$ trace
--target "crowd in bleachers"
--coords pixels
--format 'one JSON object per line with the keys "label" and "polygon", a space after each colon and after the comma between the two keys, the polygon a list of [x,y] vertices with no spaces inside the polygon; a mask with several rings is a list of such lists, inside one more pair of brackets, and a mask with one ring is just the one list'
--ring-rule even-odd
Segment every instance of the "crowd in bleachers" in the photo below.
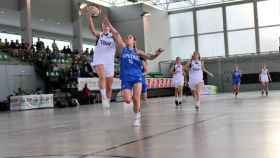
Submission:
{"label": "crowd in bleachers", "polygon": [[38,37],[38,41],[34,44],[31,45],[23,41],[21,43],[17,40],[15,41],[11,40],[10,43],[6,38],[3,42],[0,38],[0,49],[4,52],[9,56],[16,58],[22,61],[31,63],[35,65],[36,70],[40,75],[46,82],[47,91],[49,92],[55,89],[60,89],[64,91],[71,91],[72,89],[76,89],[78,77],[91,77],[95,75],[92,70],[90,63],[91,57],[93,54],[93,48],[91,51],[87,48],[84,52],[72,51],[70,46],[66,46],[61,50],[59,50],[54,39],[51,48],[48,46],[45,47],[45,45]]}

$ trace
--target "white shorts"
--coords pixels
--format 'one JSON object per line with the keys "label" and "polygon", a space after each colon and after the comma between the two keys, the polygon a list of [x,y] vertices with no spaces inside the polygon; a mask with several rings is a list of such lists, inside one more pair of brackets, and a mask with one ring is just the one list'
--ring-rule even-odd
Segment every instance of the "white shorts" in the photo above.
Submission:
{"label": "white shorts", "polygon": [[184,77],[173,77],[172,82],[173,86],[176,88],[184,85]]}
{"label": "white shorts", "polygon": [[190,89],[193,90],[195,89],[198,84],[200,84],[204,85],[204,81],[202,80],[195,80],[197,81],[193,80],[190,80],[188,83]]}
{"label": "white shorts", "polygon": [[94,72],[96,72],[95,66],[100,65],[104,65],[104,69],[105,77],[114,77],[114,64],[95,64],[91,63],[91,65],[93,68]]}
{"label": "white shorts", "polygon": [[263,82],[269,82],[269,79],[267,75],[261,75],[260,79],[262,83]]}

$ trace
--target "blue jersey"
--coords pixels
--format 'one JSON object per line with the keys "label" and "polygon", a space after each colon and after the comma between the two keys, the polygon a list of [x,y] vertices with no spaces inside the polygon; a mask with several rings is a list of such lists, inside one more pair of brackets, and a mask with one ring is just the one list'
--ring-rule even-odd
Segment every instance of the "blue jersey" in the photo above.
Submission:
{"label": "blue jersey", "polygon": [[141,61],[139,56],[136,51],[136,49],[133,49],[126,47],[122,49],[122,51],[120,59],[120,79],[123,81],[137,81],[142,80],[142,74],[143,76],[142,69],[142,61]]}
{"label": "blue jersey", "polygon": [[233,78],[233,80],[238,81],[240,81],[241,77],[241,74],[239,70],[238,71],[234,71],[232,76]]}

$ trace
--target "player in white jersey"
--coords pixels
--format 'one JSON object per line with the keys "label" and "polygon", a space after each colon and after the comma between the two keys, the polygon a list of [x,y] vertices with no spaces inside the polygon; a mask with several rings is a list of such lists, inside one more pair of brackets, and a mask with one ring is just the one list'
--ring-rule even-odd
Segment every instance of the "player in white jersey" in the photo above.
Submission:
{"label": "player in white jersey", "polygon": [[93,58],[92,63],[91,63],[99,78],[99,86],[102,97],[102,101],[103,107],[108,108],[110,107],[110,103],[112,92],[112,86],[114,74],[114,63],[116,48],[116,43],[111,32],[111,31],[110,27],[103,22],[102,25],[102,32],[98,32],[95,28],[93,19],[90,15],[88,18],[89,26],[90,30],[94,36],[98,39],[97,44]]}
{"label": "player in white jersey", "polygon": [[191,60],[188,64],[189,68],[188,67],[189,73],[189,80],[188,84],[192,92],[192,94],[196,102],[195,106],[196,110],[199,110],[200,106],[201,96],[201,91],[204,85],[203,75],[203,71],[205,72],[209,75],[213,77],[213,74],[208,71],[207,70],[204,65],[204,64],[201,60],[200,54],[198,52],[194,52],[192,56]]}
{"label": "player in white jersey", "polygon": [[273,81],[272,80],[269,72],[266,65],[264,64],[262,64],[261,67],[261,72],[259,74],[259,80],[261,84],[261,93],[263,97],[265,91],[266,95],[267,97],[268,95],[268,86],[269,82]]}
{"label": "player in white jersey", "polygon": [[172,67],[172,71],[171,69],[173,75],[172,82],[175,88],[175,102],[176,106],[181,105],[182,103],[182,97],[184,81],[184,77],[183,66],[181,63],[181,61],[180,57],[176,57],[176,62],[174,66]]}

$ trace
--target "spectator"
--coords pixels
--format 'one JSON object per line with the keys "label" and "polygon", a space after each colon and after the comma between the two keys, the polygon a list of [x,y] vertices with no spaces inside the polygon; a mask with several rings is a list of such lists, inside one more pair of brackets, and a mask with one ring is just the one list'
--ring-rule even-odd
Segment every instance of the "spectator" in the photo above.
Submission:
{"label": "spectator", "polygon": [[16,43],[12,40],[11,39],[10,48],[15,49],[16,49]]}
{"label": "spectator", "polygon": [[50,48],[48,47],[50,46],[47,46],[46,51],[47,54],[50,54],[51,52]]}
{"label": "spectator", "polygon": [[5,39],[5,47],[8,48],[10,47],[10,45],[7,39]]}
{"label": "spectator", "polygon": [[82,91],[83,98],[84,96],[87,100],[89,105],[91,102],[91,92],[89,88],[88,89],[87,85],[86,83]]}
{"label": "spectator", "polygon": [[84,54],[89,54],[89,48],[85,48],[87,49],[84,51]]}
{"label": "spectator", "polygon": [[66,46],[64,46],[62,52],[64,54],[66,54],[67,53]]}
{"label": "spectator", "polygon": [[66,54],[72,54],[72,52],[69,45],[68,45],[66,50]]}
{"label": "spectator", "polygon": [[18,40],[16,40],[15,44],[15,48],[18,49],[20,49],[20,44]]}
{"label": "spectator", "polygon": [[82,92],[84,96],[89,97],[91,94],[91,92],[86,83],[82,91]]}
{"label": "spectator", "polygon": [[44,43],[41,41],[40,42],[40,38],[38,38],[38,40],[36,44],[36,47],[37,51],[43,51],[41,50],[45,49]]}
{"label": "spectator", "polygon": [[85,60],[83,63],[82,68],[81,66],[80,77],[92,77],[92,73],[93,71],[91,67],[91,66],[88,61]]}
{"label": "spectator", "polygon": [[33,44],[32,43],[31,48],[32,53],[35,53],[35,48]]}
{"label": "spectator", "polygon": [[53,40],[52,47],[53,51],[56,52],[58,51],[58,47],[55,40]]}
{"label": "spectator", "polygon": [[18,91],[16,93],[14,90],[15,95],[18,96],[28,94],[23,90],[21,89],[23,88],[18,88]]}
{"label": "spectator", "polygon": [[90,51],[90,56],[93,56],[94,52],[94,51],[93,47]]}
{"label": "spectator", "polygon": [[19,48],[23,50],[26,49],[25,44],[26,43],[22,40],[24,42],[20,43],[20,44]]}

